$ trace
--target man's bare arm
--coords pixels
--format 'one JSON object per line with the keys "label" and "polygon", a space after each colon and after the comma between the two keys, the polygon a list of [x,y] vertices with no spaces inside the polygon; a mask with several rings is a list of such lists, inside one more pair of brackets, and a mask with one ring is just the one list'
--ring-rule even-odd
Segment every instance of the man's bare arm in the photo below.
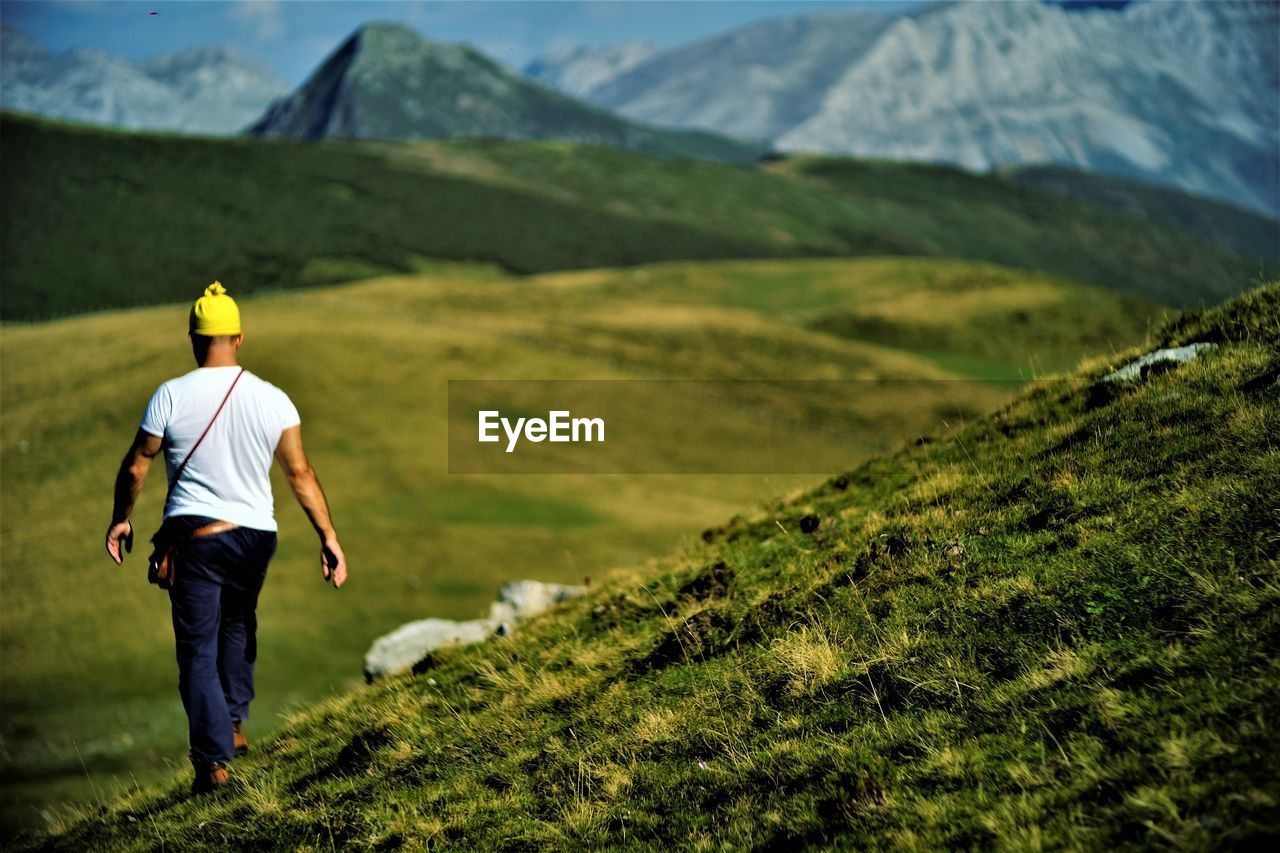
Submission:
{"label": "man's bare arm", "polygon": [[305,455],[302,442],[300,426],[294,426],[284,431],[277,446],[275,455],[297,500],[307,515],[321,541],[321,567],[325,579],[332,581],[335,587],[340,587],[346,581],[347,569],[344,555],[333,527],[328,503],[315,472]]}
{"label": "man's bare arm", "polygon": [[131,552],[133,533],[130,516],[147,475],[153,458],[160,452],[162,445],[161,438],[139,430],[129,450],[122,460],[115,483],[112,519],[106,535],[106,549],[110,557],[118,564],[122,564],[124,552]]}

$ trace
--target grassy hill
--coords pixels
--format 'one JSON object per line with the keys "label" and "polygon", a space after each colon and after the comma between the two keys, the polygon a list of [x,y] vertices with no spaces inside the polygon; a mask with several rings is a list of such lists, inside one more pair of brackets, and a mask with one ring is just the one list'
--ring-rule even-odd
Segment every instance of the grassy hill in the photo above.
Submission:
{"label": "grassy hill", "polygon": [[91,810],[35,843],[50,848],[428,846],[680,846],[988,848],[1247,847],[1279,834],[1280,682],[1274,652],[1280,637],[1280,454],[1280,287],[1270,286],[1200,316],[1186,316],[1153,335],[1152,344],[1217,343],[1192,363],[1101,395],[1092,389],[1102,373],[1141,349],[1095,361],[1076,374],[1038,385],[990,416],[860,465],[821,486],[710,530],[709,539],[646,568],[614,572],[586,597],[532,623],[515,637],[438,655],[432,670],[341,695],[300,714],[237,768],[233,787],[208,798],[189,799],[177,782]]}
{"label": "grassy hill", "polygon": [[[423,273],[318,290],[244,297],[245,364],[290,392],[302,413],[307,445],[329,493],[354,576],[338,595],[318,583],[310,529],[277,480],[281,541],[260,610],[259,696],[251,729],[261,737],[289,710],[360,682],[361,657],[372,638],[424,615],[467,619],[481,614],[500,583],[516,576],[575,583],[670,552],[726,518],[753,511],[761,500],[814,484],[815,477],[733,476],[449,477],[443,456],[447,378],[981,379],[884,384],[872,418],[852,399],[805,400],[805,416],[848,421],[843,439],[830,445],[818,471],[841,470],[880,449],[890,450],[958,417],[930,396],[939,387],[962,392],[968,411],[985,412],[1011,397],[1015,381],[1074,366],[1083,355],[1134,344],[1165,314],[1159,306],[1064,280],[971,262],[874,258],[859,260],[677,262],[516,278],[484,265],[438,265]],[[139,549],[120,570],[100,550],[115,469],[153,387],[190,367],[183,304],[5,327],[0,335],[0,505],[0,668],[0,773],[4,823],[9,829],[44,826],[40,811],[65,800],[91,800],[166,776],[185,751],[185,725],[176,694],[167,601],[145,583],[141,537],[157,519],[162,488],[150,481],[137,511]],[[826,333],[821,319],[865,309],[914,332],[891,344]],[[769,413],[745,396],[728,398],[723,418],[749,440],[737,450],[747,456],[773,451],[749,439]],[[981,330],[1030,307],[1036,344],[993,351]],[[672,397],[672,430],[696,414],[698,401]],[[801,411],[799,392],[774,402]],[[718,460],[726,448],[698,447]],[[641,471],[660,460],[637,459]],[[926,297],[938,310],[921,314]]]}
{"label": "grassy hill", "polygon": [[1000,174],[1019,184],[1039,190],[1053,192],[1137,216],[1193,234],[1211,243],[1246,256],[1266,259],[1273,266],[1280,261],[1280,222],[1263,214],[1226,203],[1185,193],[1168,187],[1107,175],[1086,172],[1062,166],[1043,165],[1039,166],[1014,166],[999,170]]}
{"label": "grassy hill", "polygon": [[670,259],[903,255],[981,260],[1107,286],[1163,304],[1196,305],[1220,302],[1257,277],[1264,265],[1158,225],[1067,198],[949,169],[820,158],[747,166],[652,158],[615,149],[550,142],[451,140],[414,143],[326,142],[185,138],[115,132],[4,115],[0,120],[3,297],[0,318],[27,320],[185,299],[192,283],[219,279],[239,293],[298,288],[390,272],[412,272],[427,258],[491,262],[516,273],[637,264]]}

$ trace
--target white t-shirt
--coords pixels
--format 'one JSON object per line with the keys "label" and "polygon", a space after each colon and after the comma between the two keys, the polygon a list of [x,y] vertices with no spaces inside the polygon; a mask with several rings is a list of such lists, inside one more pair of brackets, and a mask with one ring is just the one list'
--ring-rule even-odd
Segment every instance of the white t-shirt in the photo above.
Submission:
{"label": "white t-shirt", "polygon": [[[244,527],[275,532],[276,528],[269,471],[282,431],[301,423],[298,411],[284,392],[246,370],[210,430],[189,461],[165,509],[165,516],[197,515],[232,522]],[[162,438],[169,481],[208,424],[241,368],[230,366],[198,369],[162,384],[152,397],[141,420],[141,430]]]}

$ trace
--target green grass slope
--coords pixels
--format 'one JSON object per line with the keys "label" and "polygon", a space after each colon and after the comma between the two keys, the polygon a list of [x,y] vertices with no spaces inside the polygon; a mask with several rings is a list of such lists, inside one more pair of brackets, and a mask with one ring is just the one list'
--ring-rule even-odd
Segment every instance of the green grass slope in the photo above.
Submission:
{"label": "green grass slope", "polygon": [[1062,166],[1043,165],[1039,166],[1015,166],[1000,170],[1000,174],[1019,184],[1039,190],[1053,192],[1137,216],[1187,232],[1216,245],[1247,256],[1266,259],[1272,266],[1280,262],[1280,221],[1260,213],[1162,186],[1113,176],[1085,172]]}
{"label": "green grass slope", "polygon": [[[403,144],[183,138],[124,133],[38,121],[7,114],[0,118],[3,297],[0,318],[26,320],[185,299],[191,282],[220,279],[236,292],[289,289],[417,268],[423,258],[488,261],[516,273],[635,264],[668,259],[906,255],[982,260],[1107,286],[1163,304],[1198,305],[1222,301],[1259,273],[1259,263],[1161,227],[1058,196],[949,170],[885,164],[864,167],[877,177],[853,187],[835,186],[797,169],[658,159],[615,149],[550,142],[450,140]],[[841,159],[842,170],[865,168]]]}
{"label": "green grass slope", "polygon": [[51,849],[423,847],[447,842],[468,848],[638,846],[995,848],[1243,847],[1280,833],[1275,759],[1280,753],[1280,581],[1280,288],[1271,285],[1200,316],[1185,316],[1153,336],[1152,344],[1217,343],[1197,360],[1103,395],[1093,390],[1095,380],[1138,348],[1037,386],[989,417],[855,468],[806,493],[708,531],[706,540],[649,568],[615,573],[581,599],[528,625],[514,637],[440,654],[429,671],[352,692],[306,711],[240,763],[230,789],[193,800],[176,781],[91,810],[31,844]]}
{"label": "green grass slope", "polygon": [[[573,583],[658,556],[724,518],[752,511],[763,500],[814,483],[814,477],[738,476],[449,477],[444,452],[446,379],[469,378],[1027,378],[1042,374],[1065,349],[1007,351],[996,357],[957,330],[973,321],[976,302],[985,318],[1036,304],[1056,325],[1040,327],[1046,341],[1066,334],[1062,313],[1079,317],[1071,366],[1088,353],[1138,342],[1164,313],[1157,306],[1061,280],[968,262],[877,258],[858,260],[684,262],[514,278],[485,267],[443,265],[423,274],[241,300],[246,326],[245,364],[290,392],[302,413],[308,448],[330,495],[354,576],[338,595],[318,583],[310,528],[276,481],[281,540],[260,611],[259,691],[251,730],[259,738],[276,727],[285,711],[361,682],[361,657],[373,638],[424,615],[467,619],[483,613],[499,584],[516,576]],[[0,730],[0,834],[46,825],[41,813],[64,801],[86,802],[165,777],[185,751],[185,725],[177,696],[166,600],[142,581],[141,546],[122,570],[110,565],[100,549],[115,468],[154,385],[189,368],[183,305],[93,315],[5,330],[0,336]],[[940,426],[938,405],[919,382],[883,386],[875,413],[849,399],[804,400],[806,412],[851,423],[817,471],[836,470]],[[815,316],[866,304],[904,328],[946,329],[951,349],[912,350],[827,334],[810,326]],[[748,440],[737,451],[747,455],[773,451],[755,439],[763,415],[757,400],[728,398],[724,417]],[[970,412],[988,411],[1014,393],[1009,383],[943,382],[934,386],[963,387]],[[162,488],[149,481],[135,518],[141,535],[157,520]],[[701,404],[672,397],[672,431]],[[930,289],[941,317],[921,317],[918,300]],[[802,402],[798,392],[773,402],[789,411]],[[725,447],[693,447],[718,461]],[[1100,343],[1095,330],[1109,324],[1115,336]],[[641,458],[641,470],[658,469],[662,460]]]}
{"label": "green grass slope", "polygon": [[[591,270],[543,274],[529,279],[608,306],[597,316],[614,318],[616,302],[636,300],[635,315],[656,304],[696,312],[712,307],[757,314],[847,340],[870,343],[925,358],[958,375],[979,379],[1025,379],[1075,368],[1083,355],[1109,352],[1142,339],[1165,314],[1148,301],[1058,278],[971,261],[882,257],[851,259],[666,262],[625,270]],[[593,333],[603,326],[613,331],[596,353],[599,357],[636,359],[636,321],[606,324],[568,318],[557,345],[572,341],[578,350],[595,346]],[[713,377],[728,364],[741,371],[743,360],[761,356],[752,350],[718,364],[690,362],[681,356],[681,342],[656,335],[647,343],[652,350],[642,368],[682,361],[687,376]],[[742,377],[787,375],[786,365],[775,362],[742,371]]]}

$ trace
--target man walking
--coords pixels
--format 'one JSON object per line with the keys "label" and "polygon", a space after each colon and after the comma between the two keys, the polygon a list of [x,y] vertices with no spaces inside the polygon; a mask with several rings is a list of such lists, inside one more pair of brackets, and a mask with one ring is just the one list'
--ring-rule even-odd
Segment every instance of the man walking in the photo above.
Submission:
{"label": "man walking", "polygon": [[169,590],[179,669],[179,690],[189,721],[190,756],[195,769],[194,792],[208,791],[229,782],[228,764],[249,749],[242,729],[254,694],[253,670],[256,657],[256,604],[277,539],[269,472],[273,455],[279,462],[294,493],[320,538],[322,577],[340,588],[348,571],[321,486],[303,451],[298,411],[284,392],[240,367],[236,358],[243,339],[238,306],[216,280],[190,308],[189,335],[198,369],[162,384],[152,397],[116,478],[113,517],[106,535],[106,550],[118,565],[132,547],[133,529],[129,518],[153,459],[163,448],[169,481],[161,540],[172,543],[172,577],[158,579]]}

